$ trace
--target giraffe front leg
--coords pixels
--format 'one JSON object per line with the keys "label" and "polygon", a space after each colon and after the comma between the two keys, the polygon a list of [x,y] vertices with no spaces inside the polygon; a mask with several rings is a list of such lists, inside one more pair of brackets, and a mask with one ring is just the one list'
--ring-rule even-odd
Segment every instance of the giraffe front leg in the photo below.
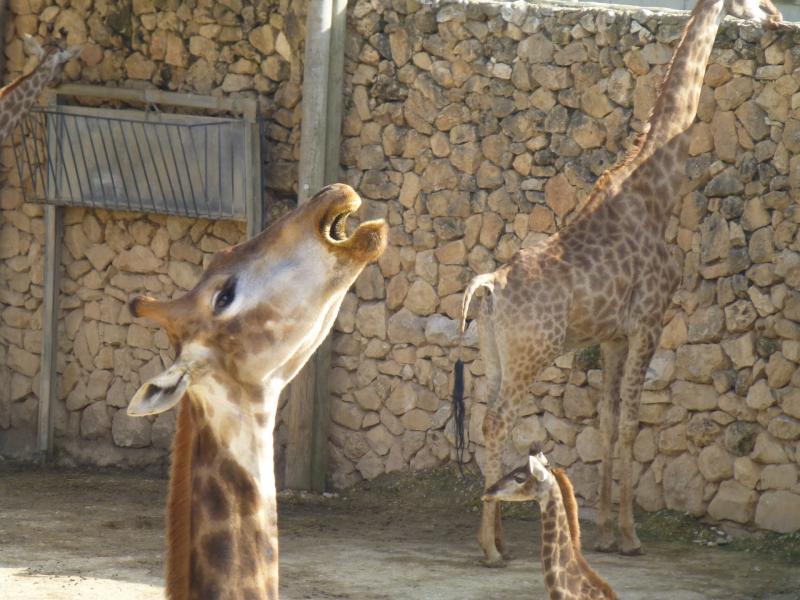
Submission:
{"label": "giraffe front leg", "polygon": [[631,337],[620,390],[621,403],[619,436],[620,440],[619,448],[620,460],[620,504],[619,521],[621,536],[620,552],[625,555],[639,555],[644,553],[639,539],[636,533],[633,511],[633,446],[639,430],[639,406],[641,393],[647,368],[652,358],[661,329],[660,320],[657,326],[639,332]]}
{"label": "giraffe front leg", "polygon": [[[504,558],[501,550],[504,546],[500,507],[498,501],[483,501],[482,514],[478,540],[484,554],[483,565],[491,567],[504,566]],[[486,449],[486,458],[484,467],[485,485],[486,490],[499,479],[502,473],[501,455],[505,442],[505,432],[507,428],[497,411],[491,407],[485,415],[482,427]]]}
{"label": "giraffe front leg", "polygon": [[617,438],[619,393],[621,379],[627,351],[627,340],[621,339],[604,343],[601,348],[603,365],[603,394],[600,407],[600,426],[603,443],[600,470],[598,522],[599,536],[595,549],[602,552],[617,552],[617,545],[612,517],[612,469],[614,445]]}

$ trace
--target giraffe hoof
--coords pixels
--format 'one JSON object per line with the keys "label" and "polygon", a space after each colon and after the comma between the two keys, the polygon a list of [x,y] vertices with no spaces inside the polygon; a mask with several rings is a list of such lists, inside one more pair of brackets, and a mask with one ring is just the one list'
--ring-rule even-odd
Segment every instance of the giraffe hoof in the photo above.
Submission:
{"label": "giraffe hoof", "polygon": [[645,552],[641,545],[628,548],[624,547],[620,549],[619,553],[624,556],[640,556],[645,554]]}
{"label": "giraffe hoof", "polygon": [[495,569],[500,568],[507,568],[507,563],[502,557],[494,560],[490,560],[486,558],[482,559],[479,561],[482,566]]}
{"label": "giraffe hoof", "polygon": [[603,553],[615,553],[619,550],[617,542],[612,540],[613,541],[602,541],[597,543],[594,547],[595,551]]}

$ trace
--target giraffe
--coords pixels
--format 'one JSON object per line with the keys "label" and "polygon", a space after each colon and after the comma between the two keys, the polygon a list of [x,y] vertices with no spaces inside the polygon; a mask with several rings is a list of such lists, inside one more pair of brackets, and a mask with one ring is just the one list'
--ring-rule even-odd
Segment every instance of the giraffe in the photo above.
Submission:
{"label": "giraffe", "polygon": [[547,459],[534,444],[530,450],[527,464],[507,474],[488,489],[483,497],[488,500],[521,501],[535,500],[539,503],[541,514],[542,540],[541,554],[546,588],[551,599],[572,600],[616,600],[617,596],[607,582],[591,568],[582,554],[577,505],[571,483],[563,470],[549,467]]}
{"label": "giraffe", "polygon": [[74,46],[63,49],[63,43],[50,38],[40,45],[35,38],[26,34],[24,38],[24,46],[28,53],[38,58],[39,62],[33,71],[16,79],[0,89],[0,142],[6,140],[19,122],[35,103],[43,89],[59,79],[67,62],[80,54],[83,46]]}
{"label": "giraffe", "polygon": [[[769,27],[776,27],[782,16],[768,0],[708,0],[699,0],[690,16],[671,61],[645,130],[623,161],[599,177],[583,209],[570,224],[537,245],[518,251],[508,263],[493,272],[476,276],[466,287],[462,304],[461,335],[463,340],[467,308],[477,288],[488,288],[478,315],[481,353],[487,377],[489,399],[482,427],[486,448],[484,471],[486,489],[501,476],[501,455],[523,403],[528,386],[542,370],[563,352],[600,344],[604,373],[602,399],[599,406],[602,449],[598,521],[601,533],[598,549],[631,555],[642,553],[633,518],[632,447],[638,428],[639,400],[644,378],[662,330],[662,318],[679,282],[680,266],[663,236],[669,217],[680,198],[690,138],[689,129],[695,117],[705,71],[718,26],[726,14],[759,21]],[[484,501],[478,538],[486,566],[503,566],[504,543],[499,503],[491,498]],[[463,451],[463,362],[458,358],[454,371],[453,410],[459,457]],[[612,454],[619,437],[620,494],[619,523],[622,542],[617,547],[611,518]]]}
{"label": "giraffe", "polygon": [[329,332],[346,292],[367,263],[377,259],[387,244],[388,228],[383,220],[363,222],[349,237],[346,231],[346,218],[360,206],[360,198],[348,185],[336,184],[324,188],[310,200],[250,240],[216,254],[194,289],[177,299],[167,302],[136,296],[129,304],[132,315],[153,320],[163,327],[176,351],[176,360],[168,369],[142,384],[128,405],[128,415],[143,416],[161,413],[180,403],[173,446],[167,513],[166,589],[170,600],[276,599],[278,595],[278,538],[273,449],[273,433],[280,390],[295,376]]}

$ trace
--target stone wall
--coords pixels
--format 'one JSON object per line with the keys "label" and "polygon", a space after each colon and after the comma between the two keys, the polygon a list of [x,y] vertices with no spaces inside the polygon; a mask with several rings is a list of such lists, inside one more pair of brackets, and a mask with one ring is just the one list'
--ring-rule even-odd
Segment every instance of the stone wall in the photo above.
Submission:
{"label": "stone wall", "polygon": [[[577,213],[597,177],[622,155],[646,119],[686,17],[641,11],[487,4],[421,6],[415,2],[376,3],[359,0],[351,7],[350,38],[347,49],[343,159],[348,179],[369,202],[368,211],[388,218],[392,243],[378,264],[368,268],[347,298],[336,326],[331,439],[333,483],[342,487],[392,470],[429,468],[455,458],[449,403],[461,292],[472,275],[493,270],[518,250],[556,231]],[[705,81],[687,169],[698,189],[676,201],[667,236],[685,255],[682,284],[666,317],[666,328],[646,383],[635,451],[638,504],[646,510],[671,509],[783,531],[800,528],[800,374],[800,243],[798,239],[800,170],[800,38],[727,21],[721,28]],[[562,357],[543,372],[511,437],[506,462],[516,466],[532,441],[540,442],[554,463],[567,468],[584,503],[595,502],[600,454],[597,408],[601,379],[597,348]],[[485,411],[486,383],[472,323],[465,352],[469,447],[467,458],[482,463],[481,423]]]}
{"label": "stone wall", "polygon": [[[56,447],[60,461],[122,465],[163,464],[166,457],[175,416],[171,412],[154,419],[129,419],[123,409],[140,382],[173,360],[166,336],[145,319],[132,321],[124,302],[140,292],[168,299],[192,287],[213,252],[244,239],[244,224],[93,210],[65,210],[59,332],[58,401],[56,405]],[[267,212],[271,219],[293,204],[297,178],[296,160],[299,142],[302,37],[305,3],[276,0],[237,0],[182,2],[177,0],[87,1],[12,0],[5,30],[6,82],[35,67],[36,60],[23,52],[22,34],[46,36],[48,25],[67,30],[67,44],[84,44],[81,56],[67,65],[63,80],[126,87],[154,87],[175,91],[256,98],[266,119],[264,151]],[[29,457],[33,449],[38,407],[44,233],[41,206],[25,202],[9,143],[5,145],[1,156],[5,179],[0,198],[0,418],[0,454]]]}

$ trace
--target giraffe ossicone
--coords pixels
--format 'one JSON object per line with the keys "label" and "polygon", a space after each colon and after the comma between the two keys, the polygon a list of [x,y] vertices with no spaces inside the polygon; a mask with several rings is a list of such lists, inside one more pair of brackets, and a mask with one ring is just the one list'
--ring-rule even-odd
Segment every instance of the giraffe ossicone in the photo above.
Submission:
{"label": "giraffe ossicone", "polygon": [[196,286],[185,295],[169,302],[143,297],[134,298],[129,305],[132,315],[157,321],[163,327],[176,350],[176,361],[160,374],[143,383],[129,404],[128,413],[135,416],[157,414],[179,405],[173,448],[167,516],[166,588],[170,600],[214,598],[278,598],[278,539],[273,447],[273,434],[280,391],[298,372],[328,334],[347,291],[365,266],[381,255],[389,238],[384,220],[364,222],[348,235],[346,218],[358,209],[362,200],[348,185],[336,184],[322,189],[316,196],[250,240],[216,254]]}
{"label": "giraffe ossicone", "polygon": [[[599,549],[610,551],[618,548],[611,517],[612,461],[615,443],[619,443],[620,500],[619,507],[620,551],[624,554],[642,553],[633,517],[633,444],[639,429],[639,402],[646,371],[660,338],[663,318],[682,272],[664,235],[671,212],[681,197],[690,140],[690,127],[696,116],[705,71],[719,24],[726,14],[759,21],[770,28],[778,25],[782,16],[769,0],[699,0],[685,26],[643,134],[622,162],[599,178],[585,206],[572,222],[546,240],[516,253],[508,263],[492,273],[479,275],[468,285],[464,295],[461,328],[462,341],[467,309],[473,294],[482,286],[489,290],[482,300],[479,316],[480,343],[489,396],[482,428],[486,449],[483,467],[486,489],[500,478],[506,442],[520,412],[528,388],[538,374],[563,353],[599,343],[603,361],[603,396],[599,406],[602,447],[598,520],[600,529]],[[505,545],[498,498],[487,494],[484,500],[478,539],[488,566],[503,564]],[[463,385],[454,385],[454,415],[464,416]],[[456,361],[455,384],[463,382],[463,361]],[[463,448],[463,421],[455,425],[460,453]]]}

